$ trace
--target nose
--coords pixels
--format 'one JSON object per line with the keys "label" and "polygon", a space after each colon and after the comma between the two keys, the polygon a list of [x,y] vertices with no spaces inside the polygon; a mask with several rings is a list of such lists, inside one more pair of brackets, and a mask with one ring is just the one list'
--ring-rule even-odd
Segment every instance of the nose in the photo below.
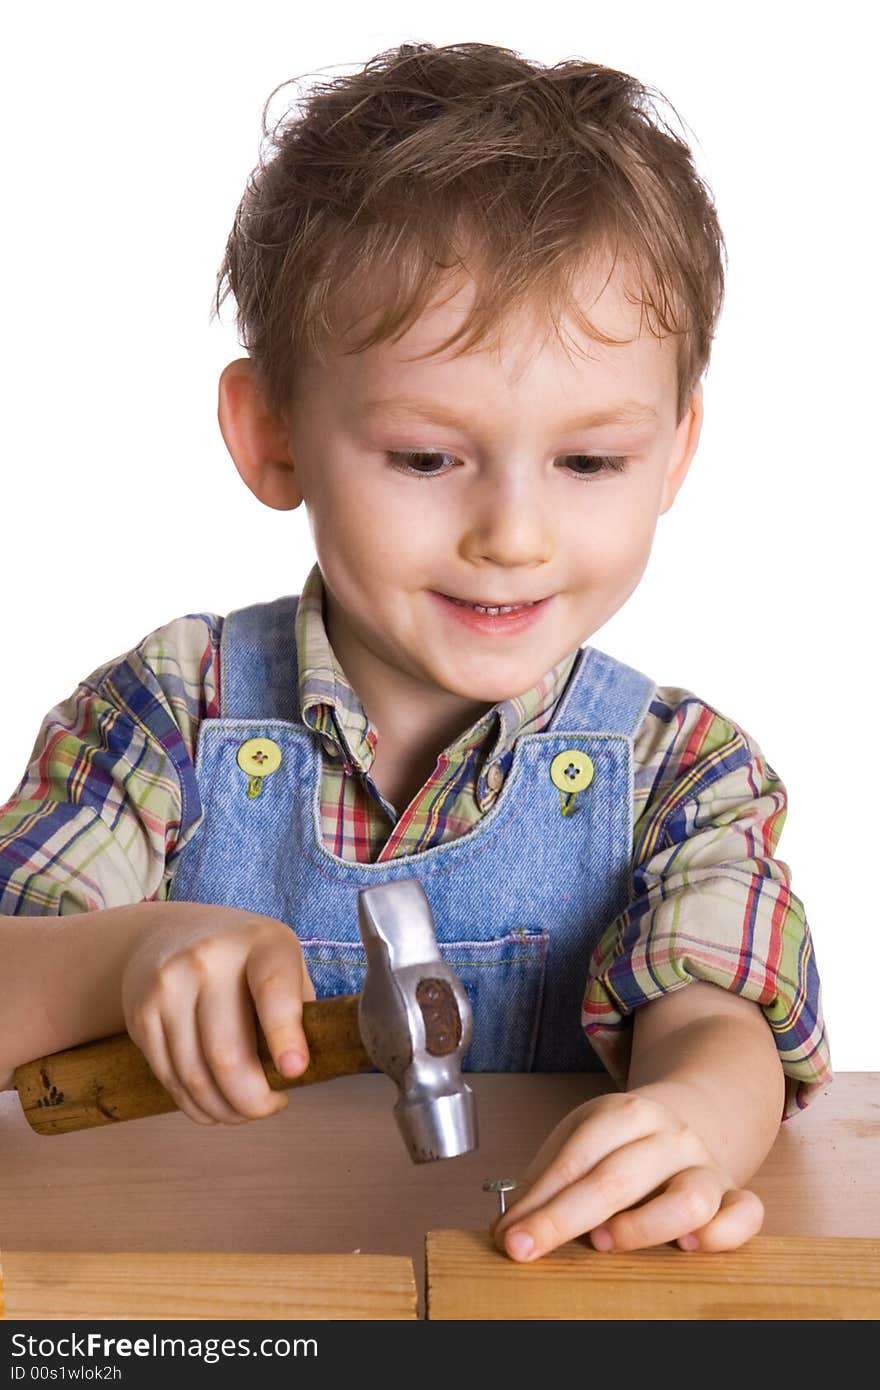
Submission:
{"label": "nose", "polygon": [[475,482],[466,499],[466,511],[459,550],[463,558],[474,564],[492,563],[505,567],[531,568],[549,562],[553,553],[552,527],[545,499],[541,494],[540,479],[530,478],[524,470],[520,473],[486,475]]}

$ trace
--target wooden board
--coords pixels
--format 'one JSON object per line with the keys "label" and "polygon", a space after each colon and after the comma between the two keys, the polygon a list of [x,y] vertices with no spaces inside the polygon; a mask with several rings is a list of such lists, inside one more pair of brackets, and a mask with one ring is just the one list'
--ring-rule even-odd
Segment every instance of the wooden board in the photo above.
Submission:
{"label": "wooden board", "polygon": [[131,1253],[4,1251],[0,1257],[0,1315],[8,1319],[143,1319],[416,1319],[417,1294],[412,1263],[407,1257],[381,1255],[267,1254],[199,1252]]}
{"label": "wooden board", "polygon": [[721,1319],[875,1319],[880,1317],[880,1240],[855,1238],[755,1237],[740,1249],[721,1253],[686,1253],[673,1246],[604,1254],[575,1241],[533,1263],[520,1264],[498,1251],[490,1237],[481,1231],[429,1231],[426,1241],[427,1315],[430,1319],[509,1320],[544,1319]]}

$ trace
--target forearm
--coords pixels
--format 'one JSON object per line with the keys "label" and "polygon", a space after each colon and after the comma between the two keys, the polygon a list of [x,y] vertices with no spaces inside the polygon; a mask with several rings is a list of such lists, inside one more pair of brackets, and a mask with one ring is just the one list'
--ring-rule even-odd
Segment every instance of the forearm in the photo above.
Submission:
{"label": "forearm", "polygon": [[183,903],[143,902],[93,912],[49,917],[0,916],[0,959],[3,965],[0,981],[0,1090],[12,1088],[14,1069],[24,1062],[90,1040],[125,1031],[120,989],[124,965],[137,937],[147,927],[173,912],[185,912],[191,905]]}
{"label": "forearm", "polygon": [[784,1105],[785,1081],[773,1036],[759,1006],[710,984],[695,983],[643,1006],[635,1011],[633,1045],[627,1088],[666,1104],[699,1134],[720,1165],[727,1170],[738,1184],[744,1185],[765,1159],[777,1135]]}

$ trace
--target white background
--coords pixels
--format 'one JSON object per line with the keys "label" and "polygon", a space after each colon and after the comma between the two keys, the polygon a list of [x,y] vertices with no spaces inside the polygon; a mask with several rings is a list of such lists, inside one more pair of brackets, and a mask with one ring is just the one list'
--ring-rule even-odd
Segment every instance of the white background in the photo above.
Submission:
{"label": "white background", "polygon": [[5,19],[2,84],[3,210],[2,726],[0,802],[10,795],[23,773],[42,715],[93,669],[183,612],[228,610],[297,591],[314,558],[305,515],[267,510],[244,488],[216,424],[216,376],[228,360],[241,355],[228,299],[220,322],[208,322],[216,275],[239,198],[258,157],[262,103],[280,82],[321,68],[341,74],[403,41],[500,43],[547,65],[575,55],[629,71],[667,95],[690,128],[697,164],[714,191],[730,257],[727,300],[706,382],[706,420],[697,459],[671,512],[660,518],[651,562],[635,595],[591,641],[666,684],[688,687],[749,730],[789,789],[789,815],[779,848],[812,925],[836,1070],[880,1069],[880,1038],[871,1018],[880,960],[874,863],[876,721],[875,690],[877,512],[875,114],[866,5],[839,4],[571,3],[546,0],[515,15],[507,0],[445,0],[435,13],[398,0],[372,4],[182,3],[98,4],[19,6]]}

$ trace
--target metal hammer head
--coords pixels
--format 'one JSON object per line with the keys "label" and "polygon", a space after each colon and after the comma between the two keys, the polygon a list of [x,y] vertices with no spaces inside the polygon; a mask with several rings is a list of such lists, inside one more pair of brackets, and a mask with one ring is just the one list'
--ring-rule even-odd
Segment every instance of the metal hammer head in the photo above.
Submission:
{"label": "metal hammer head", "polygon": [[458,978],[440,956],[430,905],[420,882],[410,877],[359,891],[359,929],[367,953],[367,971],[359,1005],[359,1023],[362,1040],[376,1066],[392,1077],[401,1092],[394,1114],[413,1161],[422,1162],[463,1154],[478,1147],[474,1092],[462,1081],[461,1062],[472,1036],[472,1015],[468,997]]}

